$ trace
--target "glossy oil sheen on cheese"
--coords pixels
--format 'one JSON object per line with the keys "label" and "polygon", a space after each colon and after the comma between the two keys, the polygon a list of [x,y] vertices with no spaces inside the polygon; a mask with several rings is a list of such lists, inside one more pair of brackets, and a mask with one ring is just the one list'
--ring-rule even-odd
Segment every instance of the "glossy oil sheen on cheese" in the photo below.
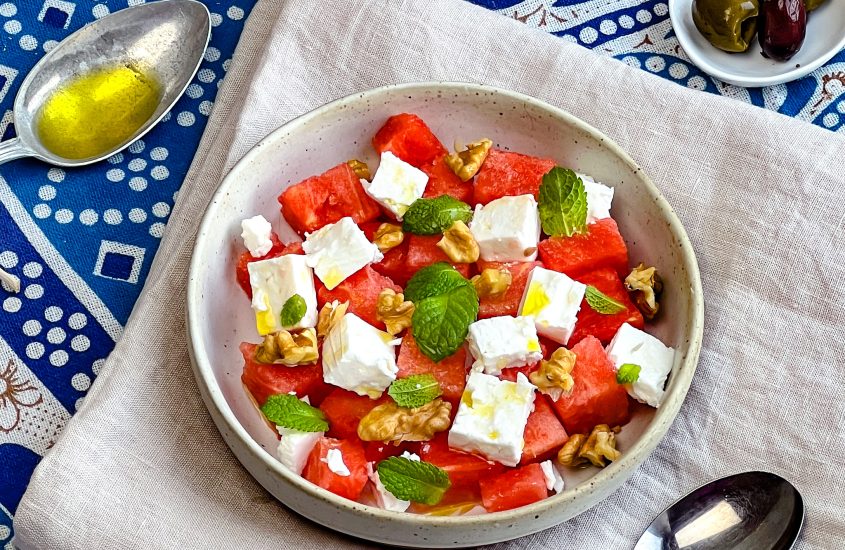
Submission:
{"label": "glossy oil sheen on cheese", "polygon": [[527,317],[498,316],[477,321],[471,324],[468,331],[468,339],[470,352],[475,360],[473,364],[473,370],[482,371],[487,374],[498,375],[505,368],[522,366],[538,361],[542,358],[542,354],[533,320]]}
{"label": "glossy oil sheen on cheese", "polygon": [[537,333],[551,339],[560,344],[566,345],[574,329],[586,289],[585,285],[570,278],[565,274],[546,269],[538,266],[533,269],[530,275],[518,310],[520,315],[529,317],[534,320]]}
{"label": "glossy oil sheen on cheese", "polygon": [[79,77],[58,88],[47,100],[36,116],[36,132],[42,144],[51,152],[66,159],[82,159],[99,156],[126,142],[147,122],[157,109],[162,93],[162,87],[154,77],[128,65],[120,65],[94,71]]}

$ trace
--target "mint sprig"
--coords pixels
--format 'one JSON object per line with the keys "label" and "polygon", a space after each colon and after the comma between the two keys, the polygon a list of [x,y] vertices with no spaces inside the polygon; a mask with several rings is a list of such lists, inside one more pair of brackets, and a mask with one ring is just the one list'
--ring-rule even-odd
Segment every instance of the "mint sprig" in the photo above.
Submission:
{"label": "mint sprig", "polygon": [[322,411],[302,401],[294,395],[288,394],[278,394],[270,396],[260,409],[270,422],[282,427],[307,432],[323,432],[328,430],[329,425]]}
{"label": "mint sprig", "polygon": [[432,401],[441,395],[442,391],[436,378],[430,374],[411,375],[410,377],[394,380],[388,389],[388,393],[399,406],[409,408],[415,408],[420,407]]}
{"label": "mint sprig", "polygon": [[617,371],[617,382],[620,384],[632,384],[638,380],[642,368],[639,365],[631,363],[626,363],[621,365]]}
{"label": "mint sprig", "polygon": [[283,327],[292,327],[301,321],[307,311],[307,305],[303,297],[298,294],[294,294],[285,302],[281,310],[280,316],[280,320]]}
{"label": "mint sprig", "polygon": [[435,198],[420,198],[413,202],[403,217],[403,230],[409,233],[421,235],[432,235],[442,233],[456,221],[467,223],[472,219],[472,210],[469,205],[448,195],[442,195]]}
{"label": "mint sprig", "polygon": [[455,268],[445,262],[436,262],[417,271],[407,283],[404,293],[405,299],[415,303],[429,297],[444,294],[469,283]]}
{"label": "mint sprig", "polygon": [[429,505],[437,505],[451,485],[449,477],[446,471],[428,462],[411,460],[407,458],[395,456],[382,461],[378,464],[377,468],[379,479],[387,490],[400,500],[411,501]]}
{"label": "mint sprig", "polygon": [[574,171],[555,166],[551,171],[544,175],[539,190],[538,210],[543,231],[550,236],[571,236],[576,233],[582,232],[586,229],[587,211],[587,200],[585,187],[582,181]]}
{"label": "mint sprig", "polygon": [[585,300],[592,309],[598,313],[608,315],[619,313],[627,309],[625,305],[615,300],[603,293],[593,286],[587,286],[585,293]]}

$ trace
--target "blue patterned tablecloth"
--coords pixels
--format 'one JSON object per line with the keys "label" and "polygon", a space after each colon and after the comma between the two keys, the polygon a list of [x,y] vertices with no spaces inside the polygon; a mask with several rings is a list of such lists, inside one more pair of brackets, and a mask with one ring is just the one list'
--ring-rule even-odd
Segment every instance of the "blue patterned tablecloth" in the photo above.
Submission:
{"label": "blue patterned tablecloth", "polygon": [[[0,547],[11,548],[12,518],[32,471],[82,400],[121,331],[138,296],[167,223],[167,219],[195,151],[245,20],[256,0],[204,0],[212,13],[212,40],[201,69],[183,98],[159,126],[130,148],[100,164],[83,169],[67,171],[32,161],[19,161],[0,167],[0,267],[22,278],[22,293],[14,295],[0,289]],[[667,3],[657,0],[558,0],[472,0],[481,5],[690,88],[729,96],[837,131],[845,128],[845,53],[840,52],[833,60],[807,77],[792,83],[753,91],[714,81],[691,64],[676,41],[669,21]],[[0,0],[0,140],[15,136],[11,110],[17,88],[31,67],[64,37],[90,21],[143,0]]]}

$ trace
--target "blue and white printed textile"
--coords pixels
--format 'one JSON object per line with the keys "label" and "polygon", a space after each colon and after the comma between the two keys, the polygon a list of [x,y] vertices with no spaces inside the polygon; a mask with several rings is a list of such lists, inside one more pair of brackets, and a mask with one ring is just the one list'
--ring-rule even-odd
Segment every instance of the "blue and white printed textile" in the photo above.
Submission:
{"label": "blue and white printed textile", "polygon": [[[199,73],[186,94],[162,124],[129,149],[95,166],[67,171],[24,159],[0,167],[0,267],[21,278],[21,293],[14,295],[0,289],[0,548],[11,548],[11,519],[34,468],[80,404],[119,335],[144,282],[176,196],[194,154],[216,94],[249,11],[257,0],[205,0],[212,14],[212,40]],[[840,52],[830,63],[798,82],[758,90],[742,89],[714,81],[690,64],[673,35],[664,0],[558,0],[472,0],[481,5],[683,85],[753,103],[840,132],[845,124],[845,53]],[[14,136],[11,111],[15,93],[29,69],[62,38],[94,19],[145,0],[0,0],[0,140]]]}

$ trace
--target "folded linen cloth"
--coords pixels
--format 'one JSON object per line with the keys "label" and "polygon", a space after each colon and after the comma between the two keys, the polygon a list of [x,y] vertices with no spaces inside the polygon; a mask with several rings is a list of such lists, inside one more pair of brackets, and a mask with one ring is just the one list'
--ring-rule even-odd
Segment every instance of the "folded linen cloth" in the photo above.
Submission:
{"label": "folded linen cloth", "polygon": [[383,84],[419,80],[464,80],[511,88],[556,104],[612,136],[650,174],[679,214],[698,252],[706,298],[706,330],[700,365],[682,411],[659,448],[619,490],[595,508],[558,527],[496,548],[585,548],[628,548],[655,514],[689,489],[714,477],[754,468],[774,471],[793,481],[803,493],[809,511],[800,548],[845,548],[845,513],[842,506],[845,435],[845,385],[842,368],[845,291],[845,173],[841,168],[845,142],[842,136],[731,100],[688,90],[458,0],[419,2],[384,0],[267,1],[255,7],[215,106],[207,132],[180,195],[145,288],[122,337],[81,408],[37,470],[15,517],[19,548],[358,548],[367,546],[305,521],[274,500],[245,472],[222,441],[203,406],[189,367],[184,328],[186,274],[196,230],[207,202],[223,174],[254,144],[283,122],[337,97]]}

